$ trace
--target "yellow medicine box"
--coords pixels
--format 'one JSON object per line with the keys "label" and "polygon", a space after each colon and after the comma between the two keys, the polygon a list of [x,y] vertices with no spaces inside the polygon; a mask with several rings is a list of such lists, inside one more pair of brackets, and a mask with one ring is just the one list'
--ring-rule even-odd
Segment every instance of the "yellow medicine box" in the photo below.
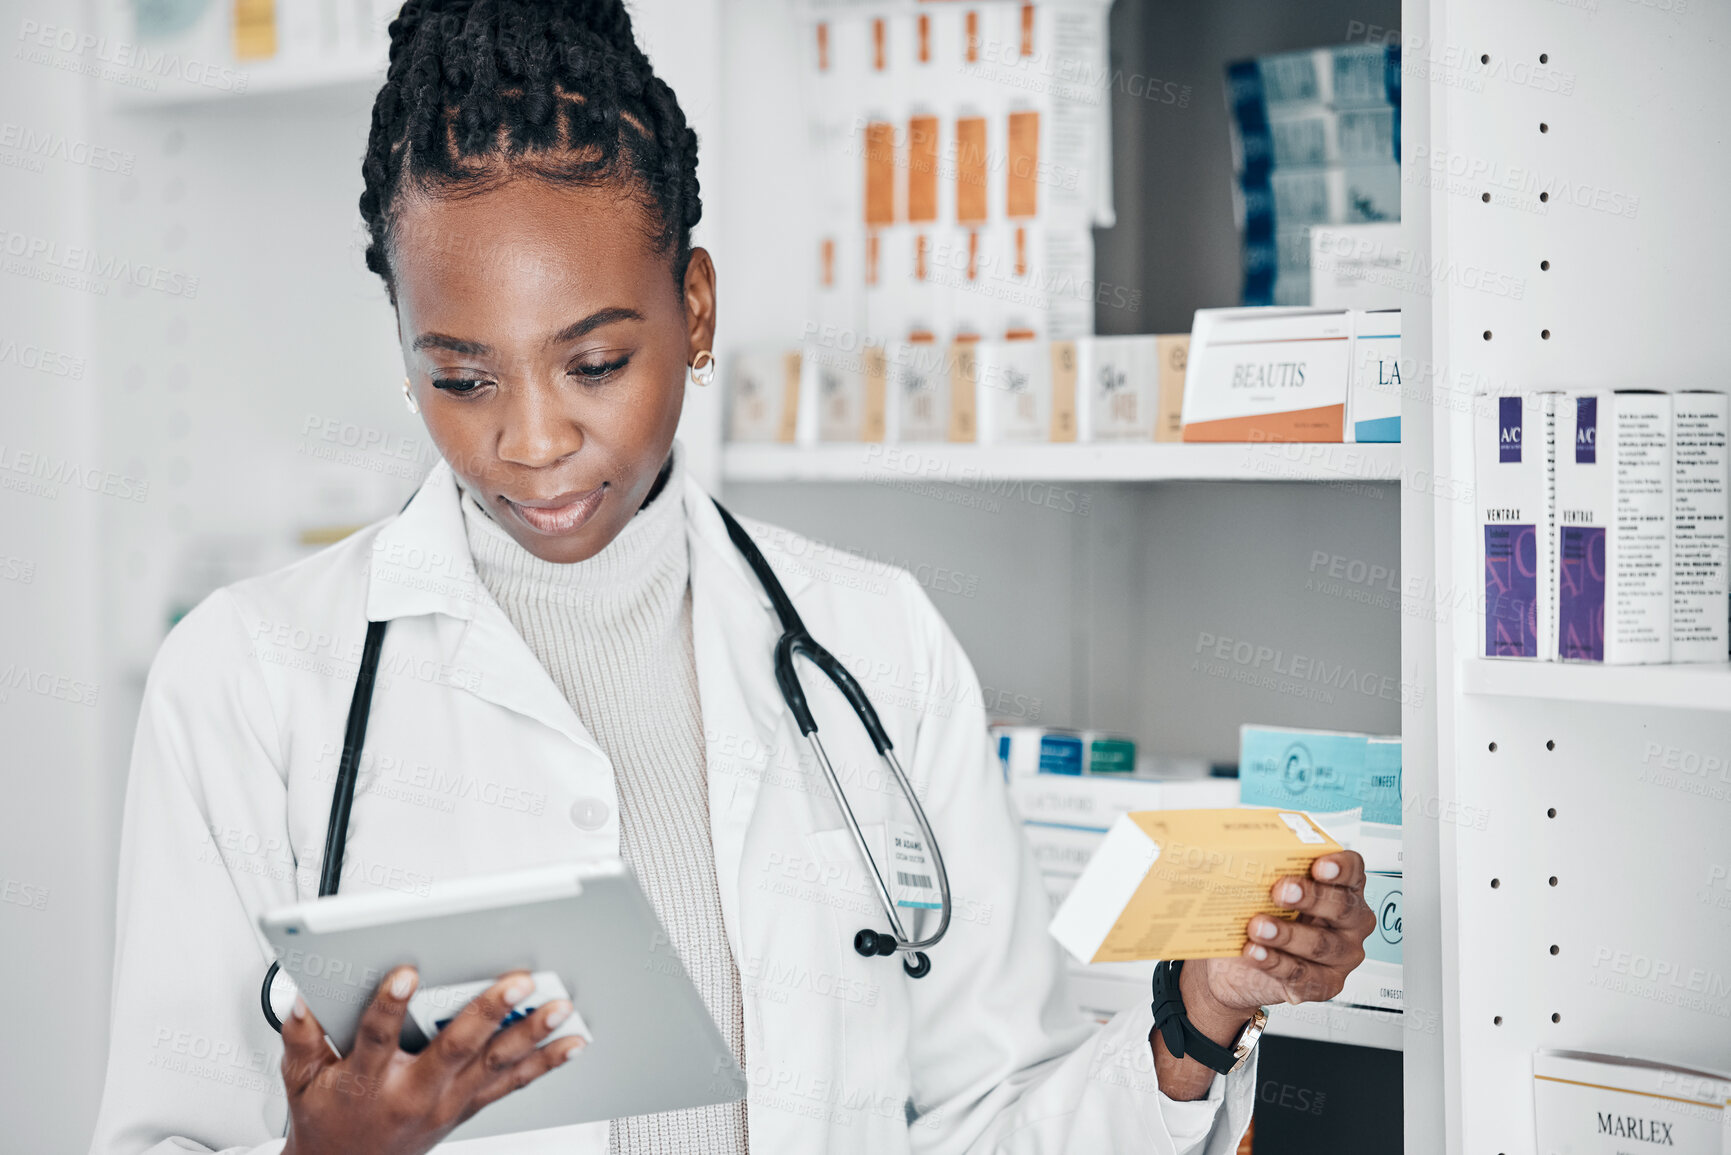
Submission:
{"label": "yellow medicine box", "polygon": [[1297,916],[1272,904],[1272,885],[1284,876],[1306,876],[1317,858],[1343,849],[1304,813],[1280,809],[1135,811],[1118,817],[1050,925],[1051,933],[1076,960],[1085,963],[1237,956],[1244,949],[1249,918],[1258,913],[1289,919]]}

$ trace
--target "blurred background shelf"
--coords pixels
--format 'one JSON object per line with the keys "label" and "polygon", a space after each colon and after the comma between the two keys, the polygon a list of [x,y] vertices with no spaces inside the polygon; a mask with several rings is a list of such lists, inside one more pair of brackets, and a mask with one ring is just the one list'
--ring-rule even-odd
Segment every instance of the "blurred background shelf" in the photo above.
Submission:
{"label": "blurred background shelf", "polygon": [[308,60],[258,62],[236,67],[236,75],[227,86],[196,84],[172,75],[150,78],[155,87],[129,86],[119,88],[113,100],[118,111],[142,111],[212,106],[279,94],[306,94],[353,91],[357,98],[370,105],[372,96],[383,82],[387,61],[382,47],[379,52]]}
{"label": "blurred background shelf", "polygon": [[799,446],[772,444],[729,444],[722,451],[722,477],[731,482],[794,481],[864,481],[912,484],[928,482],[970,484],[986,479],[1098,481],[1219,480],[1389,482],[1399,478],[1401,457],[1399,444],[1174,444],[1170,443],[979,445],[924,443],[892,445],[860,443]]}
{"label": "blurred background shelf", "polygon": [[1509,660],[1469,659],[1461,664],[1461,690],[1467,694],[1609,704],[1625,706],[1731,712],[1731,664],[1701,664],[1638,666],[1602,666],[1568,663],[1539,663]]}

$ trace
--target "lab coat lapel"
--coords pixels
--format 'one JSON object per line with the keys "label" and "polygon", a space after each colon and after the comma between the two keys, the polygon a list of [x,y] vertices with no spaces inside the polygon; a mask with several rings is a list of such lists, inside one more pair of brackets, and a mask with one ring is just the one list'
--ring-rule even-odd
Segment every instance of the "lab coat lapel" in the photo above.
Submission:
{"label": "lab coat lapel", "polygon": [[[763,773],[777,750],[786,750],[797,739],[774,676],[774,648],[781,631],[768,596],[728,536],[725,527],[708,494],[688,476],[685,498],[692,573],[694,647],[704,725],[712,839],[724,923],[736,958],[744,952],[739,923],[741,865],[747,833],[757,808]],[[803,583],[799,574],[781,578],[791,596]]]}
{"label": "lab coat lapel", "polygon": [[460,490],[448,463],[438,462],[406,508],[377,534],[370,564],[367,609],[369,620],[384,620],[438,613],[457,621],[437,621],[438,677],[493,703],[552,728],[606,763],[607,758],[538,659],[484,586],[475,570],[463,521]]}

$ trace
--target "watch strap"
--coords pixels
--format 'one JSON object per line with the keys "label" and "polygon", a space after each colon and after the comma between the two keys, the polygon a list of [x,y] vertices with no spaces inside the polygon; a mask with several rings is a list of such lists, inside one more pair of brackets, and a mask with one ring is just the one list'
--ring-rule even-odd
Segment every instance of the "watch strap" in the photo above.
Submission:
{"label": "watch strap", "polygon": [[1222,1046],[1196,1029],[1189,1019],[1185,1009],[1179,984],[1183,960],[1159,961],[1154,970],[1152,1007],[1155,1026],[1160,1032],[1168,1050],[1177,1059],[1188,1057],[1221,1074],[1230,1074],[1240,1061],[1234,1048]]}

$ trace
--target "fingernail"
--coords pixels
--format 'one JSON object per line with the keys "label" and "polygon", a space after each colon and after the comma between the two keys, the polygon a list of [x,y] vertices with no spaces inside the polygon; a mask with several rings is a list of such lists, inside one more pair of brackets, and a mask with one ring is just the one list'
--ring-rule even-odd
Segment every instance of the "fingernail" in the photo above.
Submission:
{"label": "fingernail", "polygon": [[393,998],[400,1000],[408,998],[412,993],[416,983],[417,975],[413,969],[404,969],[397,974],[392,983],[390,993]]}
{"label": "fingernail", "polygon": [[1268,956],[1267,949],[1259,945],[1256,945],[1251,948],[1251,957],[1258,961],[1265,961]]}
{"label": "fingernail", "polygon": [[308,1010],[303,997],[297,995],[296,999],[291,1012],[293,1017],[298,1020],[304,1019],[308,1015]]}
{"label": "fingernail", "polygon": [[548,1013],[545,1022],[548,1029],[556,1029],[569,1018],[572,1009],[568,1004],[564,1005],[555,1004],[555,1008]]}
{"label": "fingernail", "polygon": [[1295,904],[1302,898],[1303,892],[1301,887],[1295,882],[1288,882],[1281,888],[1280,901],[1289,904]]}
{"label": "fingernail", "polygon": [[1273,939],[1277,933],[1277,928],[1271,920],[1263,920],[1258,922],[1254,930],[1257,937],[1264,939]]}
{"label": "fingernail", "polygon": [[507,1004],[514,1006],[532,993],[534,986],[532,980],[525,978],[520,978],[513,981],[504,991],[504,997]]}
{"label": "fingernail", "polygon": [[1316,877],[1325,881],[1335,879],[1340,873],[1340,865],[1332,860],[1325,859],[1318,863],[1315,872]]}

